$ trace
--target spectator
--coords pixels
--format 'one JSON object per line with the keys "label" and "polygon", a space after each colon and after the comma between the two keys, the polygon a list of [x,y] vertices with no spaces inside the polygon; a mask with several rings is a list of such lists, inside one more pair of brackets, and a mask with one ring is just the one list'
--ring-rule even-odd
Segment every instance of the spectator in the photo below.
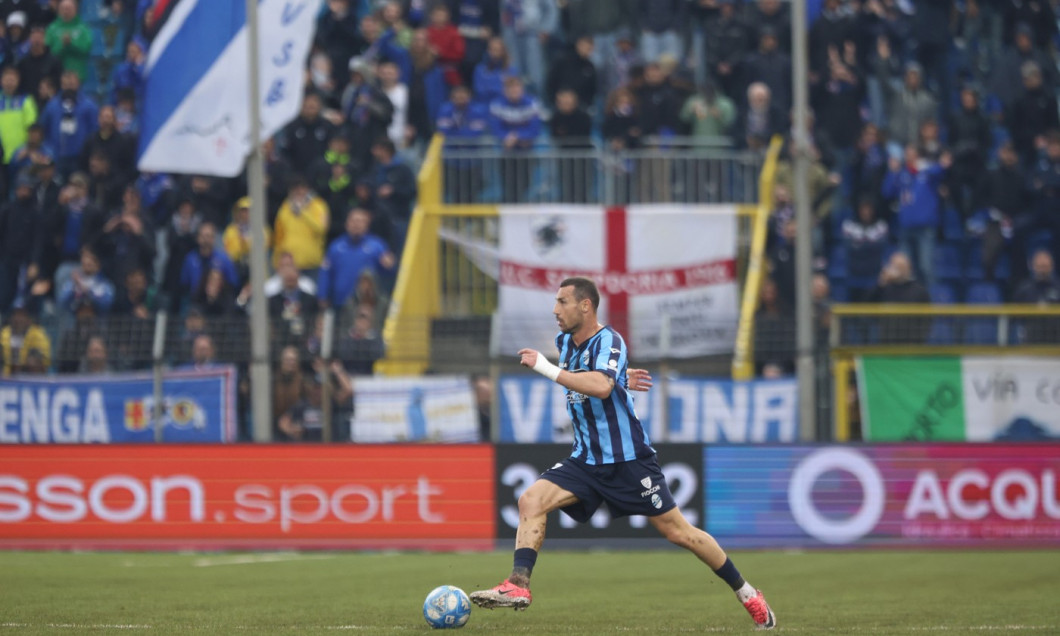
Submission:
{"label": "spectator", "polygon": [[310,328],[314,323],[317,312],[317,298],[300,286],[299,273],[293,262],[289,259],[280,263],[277,273],[281,283],[279,292],[268,298],[268,310],[280,342],[302,346]]}
{"label": "spectator", "polygon": [[172,178],[168,175],[160,173],[142,172],[136,179],[134,184],[140,194],[142,203],[149,218],[153,220],[153,225],[158,228],[163,228],[168,224],[174,207],[175,189],[175,184]]}
{"label": "spectator", "polygon": [[86,306],[91,309],[92,315],[104,315],[108,313],[114,301],[115,291],[113,284],[102,274],[100,261],[95,251],[89,246],[83,246],[81,250],[80,266],[71,272],[70,277],[59,291],[57,302],[61,308],[77,315],[81,307]]}
{"label": "spectator", "polygon": [[1060,84],[1055,63],[1051,57],[1041,49],[1035,47],[1032,28],[1024,22],[1015,27],[1014,46],[1007,49],[995,63],[991,79],[991,91],[1000,101],[1003,108],[1011,108],[1023,94],[1025,89],[1022,74],[1023,67],[1029,62],[1036,64],[1043,73],[1043,85],[1048,92],[1055,91]]}
{"label": "spectator", "polygon": [[448,89],[443,72],[436,64],[436,55],[430,46],[425,30],[419,29],[413,33],[409,51],[412,64],[412,74],[408,83],[409,89],[409,122],[415,133],[415,138],[418,143],[428,142],[434,129],[434,123],[439,115],[439,109],[444,101]]}
{"label": "spectator", "polygon": [[35,101],[32,97],[18,91],[20,80],[18,68],[11,66],[6,66],[0,75],[0,88],[3,92],[0,96],[0,145],[3,149],[3,163],[9,163],[17,150],[23,147],[27,141],[29,128],[37,121],[37,109]]}
{"label": "spectator", "polygon": [[1028,234],[1034,229],[1036,222],[1036,212],[1033,205],[1026,175],[1021,166],[1019,157],[1010,141],[1006,141],[998,148],[998,165],[986,173],[977,191],[976,207],[986,207],[988,215],[982,242],[982,254],[984,273],[988,280],[993,280],[998,259],[1008,240],[1012,242],[1013,253],[1021,256],[1012,260],[1012,274],[1014,278],[1022,278],[1026,273],[1026,263],[1023,258]]}
{"label": "spectator", "polygon": [[[900,251],[894,253],[881,271],[877,287],[870,296],[870,302],[893,304],[919,304],[930,303],[930,296],[926,287],[914,279],[912,267],[909,257]],[[926,342],[931,323],[930,319],[916,318],[889,318],[881,321],[880,332],[880,342],[884,344],[920,344]]]}
{"label": "spectator", "polygon": [[916,254],[917,268],[928,286],[934,283],[934,255],[936,235],[941,220],[938,187],[951,163],[951,156],[946,152],[937,164],[928,163],[923,160],[916,146],[910,145],[906,147],[904,165],[896,158],[890,159],[889,170],[882,187],[882,195],[888,199],[895,200],[898,206],[897,233],[901,250],[907,254]]}
{"label": "spectator", "polygon": [[770,30],[778,37],[779,51],[791,51],[790,35],[791,31],[791,19],[789,6],[779,0],[757,0],[753,3],[748,2],[747,11],[747,24],[758,31],[754,36],[754,40],[760,40],[763,31]]}
{"label": "spectator", "polygon": [[749,30],[737,14],[734,0],[718,0],[718,17],[708,22],[705,40],[706,60],[709,65],[710,74],[723,93],[730,95],[738,95],[743,85],[740,78],[740,64],[745,57],[749,46]]}
{"label": "spectator", "polygon": [[503,96],[493,101],[489,109],[491,131],[505,152],[500,161],[500,170],[504,191],[504,201],[511,202],[519,200],[529,187],[531,171],[530,159],[526,156],[518,156],[531,148],[541,131],[541,109],[536,99],[526,94],[522,80],[518,77],[512,76],[505,79]]}
{"label": "spectator", "polygon": [[111,210],[121,205],[124,189],[124,181],[121,176],[115,173],[108,155],[103,152],[95,152],[89,158],[88,175],[90,179],[89,184],[89,196],[92,204],[103,210]]}
{"label": "spectator", "polygon": [[494,37],[489,40],[484,58],[474,67],[473,84],[473,94],[476,101],[487,106],[503,95],[504,80],[508,77],[519,75],[519,71],[510,61],[509,52],[504,40],[499,37]]}
{"label": "spectator", "polygon": [[306,168],[313,165],[324,153],[332,136],[336,134],[335,126],[321,115],[322,103],[319,95],[308,92],[303,100],[299,116],[285,127],[280,137],[280,150],[291,165]]}
{"label": "spectator", "polygon": [[688,3],[682,0],[638,0],[639,12],[637,23],[641,26],[640,40],[641,52],[644,60],[649,63],[659,61],[660,57],[667,55],[679,60],[684,56],[684,49],[681,35],[685,28]]}
{"label": "spectator", "polygon": [[328,364],[318,358],[313,363],[313,373],[303,379],[303,400],[279,416],[278,425],[282,439],[289,441],[319,441],[323,439],[324,416],[322,406],[323,401],[322,386],[325,381],[330,384],[333,417],[330,423],[333,439],[349,439],[348,430],[339,430],[338,423],[348,422],[351,410],[348,405],[353,395],[353,389],[349,377],[339,362],[335,360]]}
{"label": "spectator", "polygon": [[475,374],[471,376],[471,384],[475,397],[479,428],[479,441],[488,442],[493,440],[492,431],[492,407],[493,385],[488,375],[482,374]]}
{"label": "spectator", "polygon": [[53,289],[61,289],[73,269],[80,264],[80,246],[93,244],[102,230],[105,219],[103,212],[91,204],[88,198],[88,179],[83,173],[74,173],[66,187],[60,193],[56,207],[43,218],[44,227],[35,250],[34,263],[38,266],[39,278],[43,280],[54,279]]}
{"label": "spectator", "polygon": [[761,369],[770,364],[780,365],[786,375],[794,371],[795,344],[795,332],[792,313],[787,305],[783,302],[776,283],[769,276],[762,279],[758,308],[755,315],[754,352],[757,367]]}
{"label": "spectator", "polygon": [[593,47],[593,39],[587,36],[582,36],[575,41],[573,49],[554,63],[549,73],[547,95],[549,103],[554,103],[559,92],[563,90],[570,90],[575,93],[581,105],[587,109],[593,109],[595,102],[599,80],[595,66],[592,61]]}
{"label": "spectator", "polygon": [[18,14],[24,26],[31,25],[44,24],[48,21],[48,17],[42,4],[33,0],[4,0],[4,2],[0,2],[0,21],[6,24],[10,27],[12,17]]}
{"label": "spectator", "polygon": [[8,63],[15,63],[25,55],[28,51],[29,46],[26,13],[22,11],[16,11],[8,15],[3,23],[7,25],[7,34],[8,46],[10,50]]}
{"label": "spectator", "polygon": [[45,41],[47,45],[60,61],[65,72],[74,72],[80,81],[84,81],[93,38],[91,29],[83,23],[78,14],[78,3],[74,0],[60,0],[58,7],[58,19],[50,24],[46,30]]}
{"label": "spectator", "polygon": [[148,278],[144,270],[134,268],[129,270],[126,275],[124,284],[118,292],[112,308],[113,315],[117,317],[125,317],[146,320],[152,317],[156,307],[156,299],[152,289],[148,284]]}
{"label": "spectator", "polygon": [[637,18],[637,0],[614,0],[607,2],[599,2],[595,0],[568,0],[566,4],[569,23],[568,35],[575,38],[585,35],[591,36],[594,41],[594,56],[593,61],[598,70],[603,68],[604,61],[613,59],[619,34],[627,33],[634,28]]}
{"label": "spectator", "polygon": [[869,123],[863,127],[853,152],[853,156],[848,169],[849,181],[849,191],[855,200],[867,197],[877,199],[880,195],[883,179],[887,171],[888,159],[887,151],[880,139],[879,130],[875,124]]}
{"label": "spectator", "polygon": [[45,37],[45,26],[38,24],[33,24],[30,29],[29,46],[26,55],[18,61],[17,67],[20,72],[20,82],[19,93],[33,96],[37,104],[42,108],[47,104],[39,91],[42,80],[49,78],[56,86],[60,81],[60,77],[62,70],[62,63],[49,51]]}
{"label": "spectator", "polygon": [[501,31],[501,3],[496,0],[457,0],[449,2],[459,32],[465,43],[465,51],[461,67],[462,83],[470,85],[475,67],[484,56],[489,39]]}
{"label": "spectator", "polygon": [[753,83],[747,88],[748,108],[740,110],[732,129],[732,136],[737,147],[746,148],[752,150],[763,150],[768,146],[773,136],[784,132],[786,128],[784,113],[772,102],[770,90],[764,83]]}
{"label": "spectator", "polygon": [[352,324],[358,312],[367,312],[371,317],[371,328],[377,332],[381,331],[385,322],[389,305],[389,297],[380,290],[380,285],[375,269],[366,267],[360,271],[353,293],[344,305],[340,318],[342,328]]}
{"label": "spectator", "polygon": [[830,54],[827,69],[816,95],[816,112],[820,113],[821,130],[835,146],[838,152],[837,170],[844,170],[851,161],[854,147],[857,143],[863,124],[860,107],[865,95],[863,81],[858,69],[857,51],[853,42],[847,40],[844,44],[842,56],[837,52]]}
{"label": "spectator", "polygon": [[641,135],[640,120],[634,95],[628,88],[622,87],[617,89],[608,97],[602,130],[603,136],[610,149],[617,152],[626,149],[634,149],[640,146]]}
{"label": "spectator", "polygon": [[370,159],[369,145],[379,136],[386,135],[394,115],[394,108],[390,101],[374,84],[374,72],[368,61],[363,58],[357,57],[350,60],[350,81],[341,98],[342,111],[345,115],[352,148],[355,152],[355,160],[366,166]]}
{"label": "spectator", "polygon": [[190,199],[196,211],[202,216],[203,220],[212,223],[216,227],[223,227],[227,225],[230,205],[230,195],[225,181],[219,178],[205,175],[191,175],[184,178],[179,188],[182,197]]}
{"label": "spectator", "polygon": [[903,146],[916,143],[920,126],[924,121],[936,117],[938,110],[936,99],[922,86],[922,69],[919,64],[912,62],[906,64],[902,86],[896,86],[888,74],[888,62],[891,55],[890,48],[885,39],[881,39],[877,60],[877,76],[886,96],[886,110],[888,114],[888,132],[891,140]]}
{"label": "spectator", "polygon": [[154,229],[144,216],[139,193],[133,185],[125,187],[121,209],[112,214],[105,223],[96,244],[98,252],[104,264],[104,270],[108,278],[119,281],[124,279],[130,269],[138,268],[146,272],[152,271],[156,248],[156,239]]}
{"label": "spectator", "polygon": [[524,81],[529,87],[530,92],[539,95],[545,90],[545,45],[558,26],[558,10],[555,2],[551,0],[504,0],[501,4],[501,33],[515,68],[522,72]]}
{"label": "spectator", "polygon": [[282,272],[286,267],[293,266],[298,275],[297,280],[298,288],[308,294],[315,296],[317,292],[316,281],[298,271],[293,255],[288,252],[281,252],[277,251],[274,256],[278,253],[278,264],[276,265],[277,273],[267,279],[264,286],[266,297],[271,298],[280,293],[283,289]]}
{"label": "spectator", "polygon": [[810,27],[808,35],[810,72],[820,78],[827,74],[830,50],[841,50],[845,41],[851,39],[854,23],[850,15],[841,5],[840,0],[824,0],[822,10],[820,14]]}
{"label": "spectator", "polygon": [[1025,304],[1060,304],[1060,283],[1056,278],[1052,254],[1048,250],[1040,249],[1035,251],[1030,260],[1031,277],[1021,282],[1015,291],[1012,297],[1013,302]]}
{"label": "spectator", "polygon": [[361,36],[356,15],[350,6],[350,0],[328,0],[328,11],[321,17],[317,27],[316,42],[330,58],[334,75],[331,79],[339,86],[345,85],[346,77],[336,74],[341,70],[347,69],[351,58],[361,53],[367,47],[367,43]]}
{"label": "spectator", "polygon": [[303,373],[298,348],[294,346],[285,346],[281,351],[279,358],[279,364],[273,379],[272,402],[272,411],[277,421],[303,399]]}
{"label": "spectator", "polygon": [[48,102],[42,113],[40,122],[45,134],[45,141],[56,153],[56,159],[60,174],[65,177],[70,175],[77,166],[85,142],[96,130],[98,119],[98,109],[95,103],[81,92],[81,81],[78,74],[66,69],[62,75],[61,83],[62,91]]}
{"label": "spectator", "polygon": [[233,315],[237,308],[235,303],[233,289],[226,279],[224,273],[218,269],[210,269],[202,279],[198,287],[194,291],[191,297],[192,303],[202,311],[203,315],[209,318],[224,318]]}
{"label": "spectator", "polygon": [[326,117],[334,123],[339,120],[338,110],[339,106],[339,94],[333,71],[331,59],[326,53],[317,49],[310,55],[307,72],[308,80],[305,92],[319,94]]}
{"label": "spectator", "polygon": [[427,37],[431,45],[437,53],[437,63],[442,70],[446,82],[450,87],[461,83],[460,66],[463,59],[465,48],[465,43],[457,28],[451,22],[449,8],[443,4],[437,4],[430,10],[429,25],[426,29]]}
{"label": "spectator", "polygon": [[779,49],[777,34],[768,27],[759,29],[759,38],[758,49],[747,56],[743,63],[743,78],[746,83],[761,82],[769,87],[774,101],[779,108],[787,113],[791,108],[792,102],[791,88],[792,84],[791,69],[792,62],[787,53]]}
{"label": "spectator", "polygon": [[720,140],[727,137],[736,116],[735,104],[727,97],[719,92],[713,82],[707,81],[696,94],[689,97],[684,103],[679,116],[681,121],[690,128],[691,135],[699,140]]}
{"label": "spectator", "polygon": [[990,121],[981,110],[978,91],[974,86],[965,85],[960,92],[960,108],[951,116],[948,126],[950,146],[953,154],[952,181],[952,192],[957,208],[965,219],[970,217],[974,211],[974,193],[982,181],[993,140]]}
{"label": "spectator", "polygon": [[850,283],[850,302],[862,302],[868,299],[874,282],[878,280],[882,265],[884,254],[890,243],[890,230],[886,221],[878,218],[875,201],[867,197],[859,200],[855,217],[844,220],[841,227],[842,239],[847,251],[847,276]]}
{"label": "spectator", "polygon": [[188,252],[184,259],[180,274],[180,288],[185,298],[191,299],[193,295],[200,287],[206,274],[214,269],[220,272],[229,285],[236,287],[240,283],[235,267],[224,251],[215,249],[216,239],[216,228],[210,222],[204,222],[199,227],[197,233],[197,249]]}
{"label": "spectator", "polygon": [[100,335],[94,335],[89,337],[78,370],[78,374],[89,375],[98,375],[111,373],[112,369],[108,357],[107,347],[104,338]]}
{"label": "spectator", "polygon": [[1060,127],[1056,95],[1044,88],[1040,66],[1033,62],[1027,62],[1021,68],[1024,90],[1023,95],[1016,99],[1006,114],[1006,124],[1011,134],[1014,145],[1025,165],[1032,166],[1036,161],[1038,153],[1044,145],[1046,132]]}
{"label": "spectator", "polygon": [[556,95],[556,109],[549,121],[550,134],[553,141],[559,148],[591,148],[592,126],[591,118],[582,107],[577,94],[573,89],[563,88]]}
{"label": "spectator", "polygon": [[1060,241],[1060,131],[1050,130],[1044,143],[1044,152],[1030,176],[1030,189],[1033,196],[1037,227],[1050,230],[1053,234],[1054,246]]}
{"label": "spectator", "polygon": [[115,68],[113,76],[113,97],[116,101],[120,91],[130,91],[135,97],[136,103],[142,102],[144,94],[145,78],[144,74],[147,48],[146,42],[141,37],[134,37],[127,43],[125,60]]}
{"label": "spectator", "polygon": [[644,83],[636,93],[639,107],[641,133],[645,136],[664,136],[673,135],[678,127],[678,117],[680,106],[680,99],[673,87],[666,81],[666,77],[658,63],[647,63],[644,74]]}
{"label": "spectator", "polygon": [[172,216],[166,231],[167,256],[162,285],[163,290],[169,295],[170,313],[179,313],[183,303],[183,294],[184,288],[181,281],[185,261],[197,248],[198,236],[203,220],[190,198],[183,198],[178,204],[175,212]]}
{"label": "spectator", "polygon": [[31,351],[36,351],[43,357],[43,365],[46,369],[50,365],[51,343],[47,334],[35,321],[33,316],[24,303],[16,303],[10,314],[8,324],[0,330],[0,351],[3,377],[26,372]]}
{"label": "spectator", "polygon": [[[450,99],[441,105],[436,124],[437,131],[445,136],[447,148],[453,149],[474,148],[479,146],[487,133],[489,125],[487,105],[471,101],[471,91],[466,86],[455,86],[450,93]],[[446,160],[444,165],[445,175],[443,182],[446,192],[446,201],[467,202],[475,201],[483,187],[483,166],[481,160],[468,159],[464,160]]]}
{"label": "spectator", "polygon": [[191,350],[191,359],[190,363],[179,366],[178,369],[193,370],[209,370],[218,367],[213,339],[209,334],[201,334],[194,337]]}
{"label": "spectator", "polygon": [[397,148],[405,148],[412,137],[408,136],[409,92],[408,86],[401,82],[398,66],[391,62],[383,62],[378,67],[380,90],[387,96],[394,110],[392,118],[387,133]]}
{"label": "spectator", "polygon": [[593,47],[590,58],[594,65],[597,74],[606,78],[605,89],[608,95],[619,88],[629,86],[633,78],[635,69],[643,68],[643,61],[635,44],[632,33],[629,29],[621,29],[616,33],[613,47],[607,57],[599,56],[596,46],[596,39],[592,39]]}
{"label": "spectator", "polygon": [[34,180],[29,174],[21,174],[16,182],[15,199],[0,206],[0,245],[2,249],[0,256],[0,313],[6,313],[18,295],[26,274],[26,269],[32,266],[34,254],[34,247],[40,239],[42,228],[37,202],[33,197]]}
{"label": "spectator", "polygon": [[1056,17],[1054,7],[1048,3],[1009,0],[1001,4],[1005,5],[1001,10],[1003,18],[1004,33],[1007,43],[1013,32],[1018,30],[1018,24],[1031,25],[1030,31],[1033,35],[1033,45],[1044,49],[1052,42],[1057,32]]}
{"label": "spectator", "polygon": [[337,345],[336,357],[342,361],[347,371],[354,375],[372,375],[374,368],[374,363],[385,356],[385,347],[378,330],[373,324],[374,320],[372,312],[366,308],[361,308],[356,311],[351,327],[340,335]]}
{"label": "spectator", "polygon": [[324,249],[324,241],[328,230],[329,218],[329,210],[326,203],[311,191],[305,178],[296,176],[291,180],[288,197],[281,206],[275,222],[274,233],[274,264],[278,264],[279,253],[291,252],[298,268],[312,277],[321,265]]}
{"label": "spectator", "polygon": [[379,237],[368,232],[371,222],[371,213],[363,209],[356,208],[348,212],[346,219],[346,234],[333,242],[329,247],[317,281],[318,297],[323,306],[341,308],[352,295],[362,271],[369,268],[379,276],[392,272],[396,264],[396,259],[384,241]]}
{"label": "spectator", "polygon": [[[50,161],[54,161],[54,154],[51,148],[45,144],[43,131],[38,122],[27,128],[25,144],[14,150],[8,168],[7,177],[12,180],[20,173],[44,162],[46,158]],[[1,180],[4,175],[0,175]]]}
{"label": "spectator", "polygon": [[358,55],[374,67],[385,60],[397,64],[401,71],[402,81],[406,81],[410,74],[411,70],[409,55],[407,49],[397,42],[397,35],[391,31],[384,31],[382,22],[373,14],[367,14],[361,20],[361,35],[368,46]]}
{"label": "spectator", "polygon": [[134,140],[127,135],[118,131],[116,115],[114,107],[108,105],[100,108],[97,116],[98,127],[94,133],[87,137],[82,149],[79,169],[88,170],[90,157],[94,154],[101,153],[106,155],[112,170],[122,182],[132,182],[135,178],[136,152]]}
{"label": "spectator", "polygon": [[[250,197],[241,197],[233,208],[232,221],[224,231],[222,237],[222,244],[229,259],[235,267],[239,280],[249,280],[249,260],[254,238],[251,232],[249,221],[251,202]],[[266,226],[265,231],[265,245],[269,246],[271,239],[271,231]]]}
{"label": "spectator", "polygon": [[416,198],[416,177],[412,171],[396,154],[396,149],[392,141],[384,137],[376,141],[372,146],[371,150],[375,163],[374,213],[389,222],[390,230],[388,237],[392,248],[399,255],[403,248]]}

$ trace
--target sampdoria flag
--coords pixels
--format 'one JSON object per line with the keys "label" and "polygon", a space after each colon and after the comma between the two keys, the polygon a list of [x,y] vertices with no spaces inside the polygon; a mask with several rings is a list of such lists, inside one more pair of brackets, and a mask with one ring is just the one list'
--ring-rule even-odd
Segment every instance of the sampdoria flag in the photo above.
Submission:
{"label": "sampdoria flag", "polygon": [[[239,174],[251,149],[250,138],[246,0],[177,0],[150,47],[146,67],[146,85],[139,153],[140,171],[206,174],[229,177]],[[303,98],[304,70],[322,0],[258,0],[261,137],[266,140],[297,115]]]}

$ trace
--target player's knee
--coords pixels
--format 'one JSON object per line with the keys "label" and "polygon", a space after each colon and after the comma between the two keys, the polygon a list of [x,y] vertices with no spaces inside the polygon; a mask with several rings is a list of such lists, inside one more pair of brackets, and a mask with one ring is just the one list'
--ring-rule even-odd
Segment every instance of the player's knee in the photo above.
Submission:
{"label": "player's knee", "polygon": [[541,498],[527,491],[522,494],[518,500],[518,506],[521,517],[526,518],[537,516],[543,513]]}

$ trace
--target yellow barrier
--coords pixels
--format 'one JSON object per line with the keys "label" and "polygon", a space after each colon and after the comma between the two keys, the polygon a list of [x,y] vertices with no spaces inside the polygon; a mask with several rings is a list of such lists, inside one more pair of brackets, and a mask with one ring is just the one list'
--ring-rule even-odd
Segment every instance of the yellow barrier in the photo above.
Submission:
{"label": "yellow barrier", "polygon": [[754,377],[754,358],[753,347],[755,316],[764,271],[765,251],[769,218],[772,208],[773,186],[778,158],[782,145],[782,138],[776,135],[772,140],[759,179],[759,203],[754,208],[750,252],[741,303],[740,315],[732,365],[732,375],[734,380],[748,380]]}

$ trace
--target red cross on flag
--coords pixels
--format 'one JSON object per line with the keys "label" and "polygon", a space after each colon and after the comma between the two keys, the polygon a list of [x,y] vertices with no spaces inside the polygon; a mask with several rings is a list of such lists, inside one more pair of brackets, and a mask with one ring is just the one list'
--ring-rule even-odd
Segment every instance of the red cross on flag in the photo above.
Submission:
{"label": "red cross on flag", "polygon": [[544,206],[504,206],[500,207],[499,276],[500,288],[496,348],[497,354],[513,353],[523,347],[536,348],[553,357],[556,325],[551,311],[560,282],[568,276],[581,275],[594,279],[601,293],[600,320],[621,332],[631,353],[641,360],[663,357],[685,358],[732,351],[738,319],[738,293],[735,267],[737,222],[735,207],[722,205],[639,205],[605,208],[594,206],[548,205]]}

